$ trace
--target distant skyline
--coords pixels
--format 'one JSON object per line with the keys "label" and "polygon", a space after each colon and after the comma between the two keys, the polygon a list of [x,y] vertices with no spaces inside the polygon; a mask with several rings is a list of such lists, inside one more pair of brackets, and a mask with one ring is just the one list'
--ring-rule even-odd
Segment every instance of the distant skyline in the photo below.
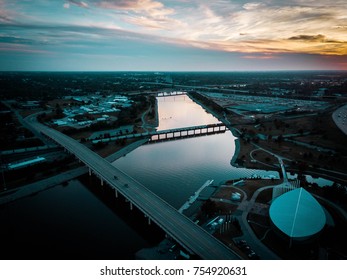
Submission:
{"label": "distant skyline", "polygon": [[271,0],[259,1],[229,0],[58,0],[0,0],[0,71],[260,71],[283,70],[347,70],[347,7],[346,0]]}

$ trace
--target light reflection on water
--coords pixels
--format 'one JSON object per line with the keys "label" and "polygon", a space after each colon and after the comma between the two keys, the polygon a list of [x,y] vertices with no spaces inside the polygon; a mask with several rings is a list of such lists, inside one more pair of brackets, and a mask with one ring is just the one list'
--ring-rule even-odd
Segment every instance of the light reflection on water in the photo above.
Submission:
{"label": "light reflection on water", "polygon": [[181,96],[161,97],[157,98],[158,106],[159,123],[158,130],[163,130],[168,129],[194,126],[198,125],[218,123],[218,119],[212,115],[205,112],[203,108],[199,105],[191,100],[188,96],[184,95],[179,95]]}
{"label": "light reflection on water", "polygon": [[[305,175],[307,182],[312,183],[317,183],[319,187],[327,186],[331,186],[335,183],[332,181],[324,178],[318,177],[320,178],[315,178],[310,175]],[[287,173],[289,179],[295,179],[297,178],[297,174],[291,175],[293,174]]]}
{"label": "light reflection on water", "polygon": [[[230,163],[235,151],[235,138],[229,130],[225,133],[157,143],[142,146],[129,154],[113,163],[117,167],[132,176],[158,195],[178,209],[198,188],[199,188],[208,180],[213,179],[217,183],[231,179],[237,179],[241,177],[248,177],[254,174],[261,176],[274,175],[278,176],[278,172],[271,171],[253,170],[233,167]],[[215,123],[219,122],[215,117],[210,114],[206,113],[204,109],[186,96],[158,98],[160,126],[158,130],[165,129]]]}
{"label": "light reflection on water", "polygon": [[231,166],[230,161],[234,152],[234,139],[229,131],[224,134],[219,134],[195,138],[146,145],[141,147],[124,157],[113,163],[117,167],[124,171],[138,180],[155,193],[178,209],[186,200],[192,194],[208,180],[213,179],[217,183],[231,179],[236,179],[242,177],[248,177],[255,173],[259,175],[278,175],[278,173],[273,171],[269,172],[256,170],[250,170],[243,168],[236,168]]}

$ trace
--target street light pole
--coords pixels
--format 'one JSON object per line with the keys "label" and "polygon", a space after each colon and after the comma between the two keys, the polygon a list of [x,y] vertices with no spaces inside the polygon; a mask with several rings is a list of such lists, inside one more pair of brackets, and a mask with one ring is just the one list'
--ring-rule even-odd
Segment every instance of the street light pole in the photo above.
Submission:
{"label": "street light pole", "polygon": [[5,191],[7,190],[5,178],[4,173],[4,168],[1,153],[0,155],[0,161],[1,167],[0,167],[2,171],[3,185],[4,183],[3,190]]}

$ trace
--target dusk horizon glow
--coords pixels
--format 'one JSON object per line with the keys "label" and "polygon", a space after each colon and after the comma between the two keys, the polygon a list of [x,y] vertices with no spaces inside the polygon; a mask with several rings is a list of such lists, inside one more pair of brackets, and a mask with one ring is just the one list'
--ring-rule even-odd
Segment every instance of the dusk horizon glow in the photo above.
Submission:
{"label": "dusk horizon glow", "polygon": [[270,0],[255,2],[240,0],[199,1],[195,0],[158,1],[154,0],[88,0],[82,1],[72,0],[58,1],[38,0],[34,1],[0,0],[0,71],[184,71],[278,71],[311,70],[347,70],[347,6],[344,0],[322,0],[314,1],[292,0],[288,1]]}

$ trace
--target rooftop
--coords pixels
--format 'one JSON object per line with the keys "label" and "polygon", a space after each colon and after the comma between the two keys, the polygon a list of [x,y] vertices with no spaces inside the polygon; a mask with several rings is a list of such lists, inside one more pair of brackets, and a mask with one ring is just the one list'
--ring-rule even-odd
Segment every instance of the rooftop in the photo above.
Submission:
{"label": "rooftop", "polygon": [[270,210],[270,217],[275,226],[288,236],[294,238],[307,238],[317,233],[322,230],[326,223],[326,217],[323,208],[311,194],[302,188],[298,188],[282,195],[275,199],[271,205]]}

